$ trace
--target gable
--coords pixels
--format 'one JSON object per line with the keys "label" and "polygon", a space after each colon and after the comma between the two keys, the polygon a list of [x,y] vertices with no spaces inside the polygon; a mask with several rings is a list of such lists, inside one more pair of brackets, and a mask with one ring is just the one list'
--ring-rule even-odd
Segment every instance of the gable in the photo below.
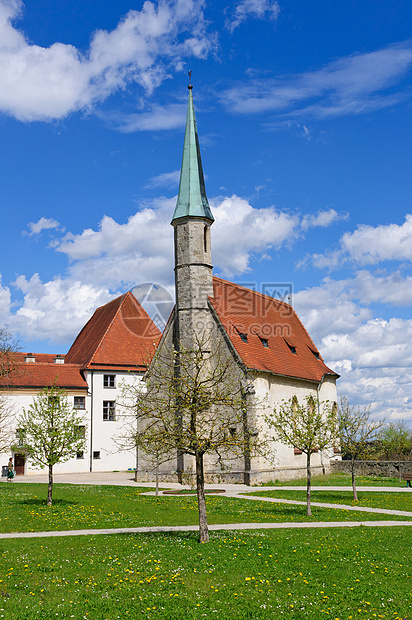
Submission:
{"label": "gable", "polygon": [[95,368],[105,366],[124,366],[145,368],[150,360],[161,335],[159,330],[132,294],[129,292],[97,309],[91,318],[81,331],[66,356],[66,362],[79,364],[84,368]]}

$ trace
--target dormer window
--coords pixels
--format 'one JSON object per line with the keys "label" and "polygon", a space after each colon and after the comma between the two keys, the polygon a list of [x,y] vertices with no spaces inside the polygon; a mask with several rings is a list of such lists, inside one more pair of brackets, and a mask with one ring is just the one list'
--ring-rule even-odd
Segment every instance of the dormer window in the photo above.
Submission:
{"label": "dormer window", "polygon": [[264,338],[259,337],[261,342],[263,346],[268,348],[269,347],[268,340]]}
{"label": "dormer window", "polygon": [[35,356],[31,353],[27,353],[27,354],[24,359],[26,363],[34,363],[35,361]]}
{"label": "dormer window", "polygon": [[58,354],[59,355],[56,355],[54,359],[54,363],[59,364],[64,364],[64,358],[63,356]]}
{"label": "dormer window", "polygon": [[243,342],[247,343],[248,341],[248,337],[247,333],[243,332],[237,327],[232,323],[233,326],[239,336]]}
{"label": "dormer window", "polygon": [[311,348],[310,349],[310,350],[317,360],[321,360],[319,352]]}
{"label": "dormer window", "polygon": [[296,347],[290,342],[284,338],[284,340],[288,347],[292,353],[292,354],[296,355],[297,354]]}

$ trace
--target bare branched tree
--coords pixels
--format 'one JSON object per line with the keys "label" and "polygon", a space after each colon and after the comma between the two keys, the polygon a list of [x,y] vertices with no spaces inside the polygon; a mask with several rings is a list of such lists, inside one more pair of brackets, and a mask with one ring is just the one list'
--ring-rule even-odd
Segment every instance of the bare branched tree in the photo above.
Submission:
{"label": "bare branched tree", "polygon": [[382,421],[374,421],[370,419],[370,406],[366,406],[362,408],[351,405],[346,397],[341,397],[338,412],[338,424],[340,445],[342,453],[349,457],[351,462],[351,473],[353,493],[354,500],[358,500],[356,484],[355,461],[365,455],[371,442],[376,438],[377,434],[383,423]]}
{"label": "bare branched tree", "polygon": [[18,345],[10,332],[3,328],[0,328],[0,378],[3,379],[10,375],[17,368],[18,362],[16,355],[15,355],[18,350]]}
{"label": "bare branched tree", "polygon": [[183,454],[192,456],[195,462],[196,484],[199,515],[199,540],[206,543],[209,539],[204,486],[204,459],[206,455],[215,455],[221,464],[237,458],[243,458],[257,449],[255,440],[257,429],[253,425],[253,435],[245,421],[247,416],[244,377],[236,363],[223,347],[216,346],[207,338],[197,337],[192,348],[182,348],[170,351],[165,345],[159,347],[151,363],[146,379],[146,389],[142,390],[140,385],[125,386],[123,401],[133,407],[133,416],[130,420],[129,441],[140,448],[152,462],[165,462]]}
{"label": "bare branched tree", "polygon": [[336,437],[336,413],[332,405],[327,402],[321,404],[312,396],[306,397],[303,403],[299,403],[297,397],[295,396],[287,401],[282,401],[278,408],[275,408],[273,414],[266,416],[266,421],[275,439],[300,451],[306,455],[307,485],[307,515],[311,517],[311,455],[315,452],[324,450],[333,444]]}
{"label": "bare branched tree", "polygon": [[7,393],[8,384],[10,375],[17,372],[18,364],[16,353],[18,349],[18,345],[10,332],[3,328],[0,331],[0,383],[2,390],[0,393],[0,452],[5,452],[9,450],[14,438],[13,409],[10,398]]}

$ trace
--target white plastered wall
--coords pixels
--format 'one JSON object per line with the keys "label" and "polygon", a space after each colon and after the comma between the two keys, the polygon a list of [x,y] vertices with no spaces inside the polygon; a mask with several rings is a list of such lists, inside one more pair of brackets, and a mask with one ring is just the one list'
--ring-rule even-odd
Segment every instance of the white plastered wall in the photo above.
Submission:
{"label": "white plastered wall", "polygon": [[[67,390],[69,404],[73,405],[75,396],[85,396],[85,410],[78,409],[77,413],[83,417],[86,431],[86,443],[82,458],[73,458],[63,463],[57,464],[54,468],[54,473],[80,473],[92,471],[111,471],[133,469],[136,463],[136,456],[134,451],[120,450],[118,444],[114,441],[115,436],[121,434],[125,421],[122,417],[120,403],[122,399],[121,395],[123,383],[135,383],[140,384],[142,375],[119,370],[89,371],[85,373],[88,384],[88,392],[80,389],[73,389]],[[17,420],[24,409],[28,408],[40,390],[23,388],[18,390],[12,390],[7,393],[7,406],[11,416],[14,439],[17,443],[17,438],[15,432],[18,426]],[[116,420],[103,420],[103,404],[104,400],[116,402]],[[103,388],[103,374],[115,375],[115,388]],[[26,458],[25,467],[25,474],[40,474],[42,470],[33,466],[30,459]],[[9,457],[15,454],[10,450],[0,454],[0,466],[7,465]],[[100,452],[100,458],[93,458],[93,452]]]}
{"label": "white plastered wall", "polygon": [[[295,395],[299,402],[304,402],[305,398],[311,395],[315,398],[319,398],[321,408],[327,401],[331,404],[337,401],[336,378],[331,375],[325,375],[320,386],[316,383],[294,378],[279,376],[268,373],[259,373],[254,380],[257,422],[259,430],[259,436],[263,438],[272,435],[265,421],[265,415],[270,415],[276,407],[280,405],[283,400],[288,401]],[[260,473],[260,481],[264,482],[276,479],[283,480],[304,475],[306,470],[306,454],[294,454],[294,448],[273,440],[271,444],[271,454],[269,458],[258,457],[252,460],[252,470]],[[323,465],[328,470],[333,453],[333,448],[312,455],[311,463],[316,473],[320,473]]]}

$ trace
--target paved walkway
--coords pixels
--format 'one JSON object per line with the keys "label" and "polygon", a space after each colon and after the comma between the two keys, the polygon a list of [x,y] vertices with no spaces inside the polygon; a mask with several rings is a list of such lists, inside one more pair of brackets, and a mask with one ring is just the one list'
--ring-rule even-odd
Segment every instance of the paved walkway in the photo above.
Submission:
{"label": "paved walkway", "polygon": [[[58,473],[54,474],[54,483],[79,484],[104,485],[125,486],[153,488],[154,482],[134,482],[133,472],[128,471],[126,472],[100,472],[68,474],[62,474]],[[206,484],[204,488],[209,489],[215,488],[224,489],[226,493],[231,492],[238,493],[249,493],[267,490],[305,490],[307,486],[275,486],[271,487],[253,486],[249,486],[242,484],[224,484]],[[378,492],[392,492],[411,493],[412,497],[412,489],[405,486],[401,487],[364,486],[360,486],[357,491]],[[46,473],[39,473],[22,476],[18,476],[13,480],[13,484],[20,483],[48,483],[48,476]],[[311,486],[312,490],[345,491],[351,491],[352,486]],[[176,482],[162,482],[158,485],[160,489],[180,489],[185,488],[189,489],[189,486],[182,485]],[[6,478],[0,478],[0,481],[6,482]]]}
{"label": "paved walkway", "polygon": [[[208,525],[209,531],[230,531],[249,530],[272,529],[291,529],[314,528],[370,527],[407,526],[412,526],[412,521],[366,521],[364,522],[355,521],[351,522],[328,522],[276,523],[246,523],[224,524]],[[95,529],[60,531],[28,532],[6,533],[0,534],[0,539],[15,538],[63,537],[72,536],[82,536],[123,534],[196,532],[200,529],[198,525],[189,525],[187,526],[168,526],[127,528]]]}
{"label": "paved walkway", "polygon": [[[209,525],[209,531],[227,531],[269,529],[282,529],[363,527],[412,526],[412,521],[389,521],[368,521],[277,523],[242,523]],[[13,538],[26,538],[103,535],[112,534],[165,533],[198,531],[198,526],[171,526],[77,530],[59,531],[0,533],[0,539]],[[55,483],[76,484],[109,485],[153,488],[154,482],[135,482],[132,472],[107,472],[102,473],[55,474],[54,479]],[[251,487],[241,484],[205,484],[206,490],[218,489],[226,491],[224,496],[243,500],[306,505],[305,501],[292,500],[268,497],[255,497],[249,494],[253,492],[279,490],[306,490],[305,486]],[[327,503],[311,502],[312,507],[322,507],[363,512],[412,517],[412,512],[395,510]],[[391,492],[412,493],[412,489],[404,487],[367,487],[361,486],[358,490],[364,492]],[[46,473],[37,475],[21,476],[14,479],[12,484],[21,483],[43,483],[48,481]],[[351,491],[351,487],[312,486],[312,490],[335,491]],[[159,489],[189,489],[189,487],[175,483],[160,483]],[[161,495],[169,498],[174,495],[164,495],[161,490]],[[154,491],[149,491],[146,495],[154,495]]]}

